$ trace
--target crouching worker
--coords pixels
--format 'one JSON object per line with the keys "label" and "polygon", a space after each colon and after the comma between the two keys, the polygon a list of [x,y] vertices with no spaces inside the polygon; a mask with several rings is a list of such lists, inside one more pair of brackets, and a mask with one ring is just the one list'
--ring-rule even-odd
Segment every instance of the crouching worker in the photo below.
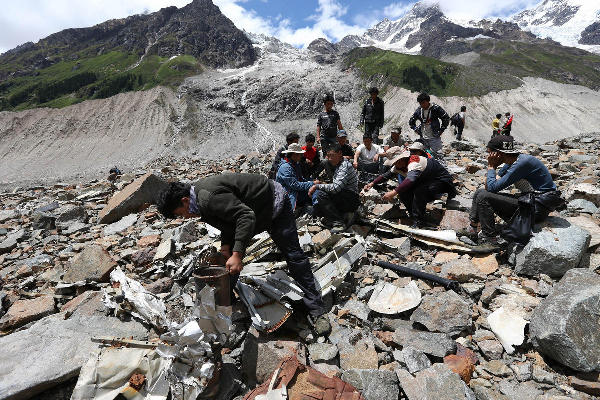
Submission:
{"label": "crouching worker", "polygon": [[284,188],[278,183],[258,174],[246,174],[228,173],[202,179],[191,185],[179,182],[173,182],[159,195],[158,210],[167,218],[181,217],[186,218],[198,217],[203,221],[221,230],[221,253],[227,258],[226,267],[235,282],[243,267],[242,259],[253,236],[266,230],[280,251],[285,257],[290,274],[304,291],[304,302],[309,311],[309,320],[325,313],[323,302],[311,269],[309,260],[300,247],[295,220],[290,200]]}
{"label": "crouching worker", "polygon": [[304,156],[305,150],[298,144],[293,143],[288,146],[288,149],[282,152],[285,158],[282,161],[276,175],[276,181],[283,186],[287,193],[293,209],[296,215],[303,212],[312,213],[311,199],[308,195],[308,191],[316,182],[306,181],[302,174],[301,161]]}
{"label": "crouching worker", "polygon": [[[333,228],[337,231],[346,229],[351,223],[360,202],[358,190],[358,178],[357,173],[351,162],[343,157],[341,146],[337,143],[330,147],[327,153],[327,160],[335,170],[334,171],[332,183],[317,183],[310,188],[308,194],[312,197],[314,210],[313,215],[324,217],[324,224]],[[345,213],[349,214],[344,218]]]}
{"label": "crouching worker", "polygon": [[[543,221],[551,212],[560,207],[563,203],[561,196],[546,166],[538,159],[530,155],[522,154],[514,148],[514,140],[512,136],[500,135],[492,138],[487,144],[488,160],[488,168],[485,189],[479,189],[474,193],[470,215],[471,226],[467,234],[474,237],[477,233],[477,223],[481,224],[480,244],[498,245],[498,238],[495,225],[495,215],[499,216],[508,223],[519,208],[518,198],[499,192],[514,184],[522,192],[533,192],[535,197],[535,212],[534,219],[536,223]],[[501,164],[506,164],[498,170],[497,169]]]}
{"label": "crouching worker", "polygon": [[[396,188],[386,193],[383,197],[386,201],[392,201],[397,194],[406,208],[413,222],[413,227],[422,227],[426,225],[424,219],[425,212],[427,203],[439,198],[444,194],[448,194],[448,198],[452,198],[456,196],[456,190],[451,175],[436,159],[415,155],[411,155],[410,151],[405,151],[388,160],[384,163],[388,166],[393,166],[389,174],[399,173],[404,177]],[[383,174],[373,182],[375,184],[386,177]]]}

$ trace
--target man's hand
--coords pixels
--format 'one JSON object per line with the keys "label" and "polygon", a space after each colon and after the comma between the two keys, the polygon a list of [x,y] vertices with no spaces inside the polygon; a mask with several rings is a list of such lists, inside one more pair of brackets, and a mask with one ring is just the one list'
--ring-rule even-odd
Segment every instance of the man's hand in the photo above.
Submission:
{"label": "man's hand", "polygon": [[389,202],[393,201],[393,200],[396,195],[397,194],[395,190],[392,190],[387,192],[383,195],[383,199]]}
{"label": "man's hand", "polygon": [[358,167],[358,162],[356,161],[353,162],[353,166],[356,170]]}
{"label": "man's hand", "polygon": [[311,197],[312,197],[312,196],[317,189],[317,187],[315,183],[308,191],[308,196]]}
{"label": "man's hand", "polygon": [[242,270],[243,269],[242,258],[241,253],[237,252],[233,252],[233,253],[228,259],[226,263],[226,267],[230,275],[232,275],[239,274]]}
{"label": "man's hand", "polygon": [[491,152],[490,152],[487,158],[489,167],[495,169],[501,164],[501,157],[498,151],[493,151]]}
{"label": "man's hand", "polygon": [[318,180],[314,180],[313,183],[313,185],[317,185],[322,183],[321,181],[317,179]]}
{"label": "man's hand", "polygon": [[363,189],[364,191],[368,191],[373,187],[373,183],[368,183],[370,184],[366,184]]}
{"label": "man's hand", "polygon": [[221,246],[220,252],[224,257],[229,258],[232,256],[231,250],[231,246],[229,244],[225,244]]}
{"label": "man's hand", "polygon": [[375,155],[373,159],[374,162],[377,162],[380,156],[379,152],[378,154]]}

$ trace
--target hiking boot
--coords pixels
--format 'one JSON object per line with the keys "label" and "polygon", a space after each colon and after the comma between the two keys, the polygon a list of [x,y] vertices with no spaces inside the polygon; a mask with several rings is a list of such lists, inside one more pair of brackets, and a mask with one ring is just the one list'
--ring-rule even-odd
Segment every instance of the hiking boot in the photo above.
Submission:
{"label": "hiking boot", "polygon": [[465,236],[471,240],[471,241],[476,242],[478,241],[478,233],[477,228],[472,226],[473,225],[469,225],[469,227],[465,229],[462,229],[456,232],[456,233],[458,237]]}
{"label": "hiking boot", "polygon": [[340,233],[345,231],[346,230],[346,226],[343,222],[339,221],[334,221],[330,229],[331,233]]}
{"label": "hiking boot", "polygon": [[356,213],[352,212],[347,212],[346,214],[345,212],[343,216],[344,220],[344,224],[346,228],[347,228],[351,227],[354,223],[356,219]]}
{"label": "hiking boot", "polygon": [[307,317],[308,322],[310,326],[313,330],[317,336],[323,336],[329,334],[331,331],[331,325],[325,313],[318,316],[314,316],[309,314]]}

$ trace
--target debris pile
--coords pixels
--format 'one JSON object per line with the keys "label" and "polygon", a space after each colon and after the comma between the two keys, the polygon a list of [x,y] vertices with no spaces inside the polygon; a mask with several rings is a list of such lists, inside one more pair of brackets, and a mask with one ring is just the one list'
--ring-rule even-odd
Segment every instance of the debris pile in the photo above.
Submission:
{"label": "debris pile", "polygon": [[408,228],[405,208],[383,202],[376,192],[365,193],[357,222],[344,233],[331,233],[316,219],[299,216],[297,223],[301,246],[310,256],[313,271],[329,312],[312,326],[306,319],[301,300],[304,292],[288,274],[285,263],[267,234],[258,235],[248,249],[233,298],[218,253],[219,231],[199,221],[163,220],[151,202],[165,179],[191,180],[229,171],[262,173],[270,167],[272,155],[251,154],[221,163],[188,159],[162,160],[145,171],[121,175],[116,181],[20,188],[0,193],[0,359],[0,398],[44,398],[113,399],[117,397],[153,399],[294,399],[301,398],[376,399],[591,399],[599,395],[600,350],[600,241],[598,180],[600,176],[600,138],[583,136],[541,146],[526,146],[527,151],[545,161],[569,205],[537,227],[527,246],[512,246],[495,253],[486,253],[455,233],[466,226],[472,193],[482,185],[487,166],[483,149],[465,142],[445,148],[445,158],[456,181],[460,196],[428,205],[428,217],[440,230]]}

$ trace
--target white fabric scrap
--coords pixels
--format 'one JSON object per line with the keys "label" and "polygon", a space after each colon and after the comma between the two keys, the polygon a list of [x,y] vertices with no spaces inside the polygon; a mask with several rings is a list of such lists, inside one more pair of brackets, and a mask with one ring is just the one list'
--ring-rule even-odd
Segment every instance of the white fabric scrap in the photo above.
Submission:
{"label": "white fabric scrap", "polygon": [[501,343],[508,354],[512,354],[515,350],[514,347],[522,344],[525,338],[524,329],[528,322],[517,313],[507,310],[502,306],[488,316],[487,320],[493,332]]}

